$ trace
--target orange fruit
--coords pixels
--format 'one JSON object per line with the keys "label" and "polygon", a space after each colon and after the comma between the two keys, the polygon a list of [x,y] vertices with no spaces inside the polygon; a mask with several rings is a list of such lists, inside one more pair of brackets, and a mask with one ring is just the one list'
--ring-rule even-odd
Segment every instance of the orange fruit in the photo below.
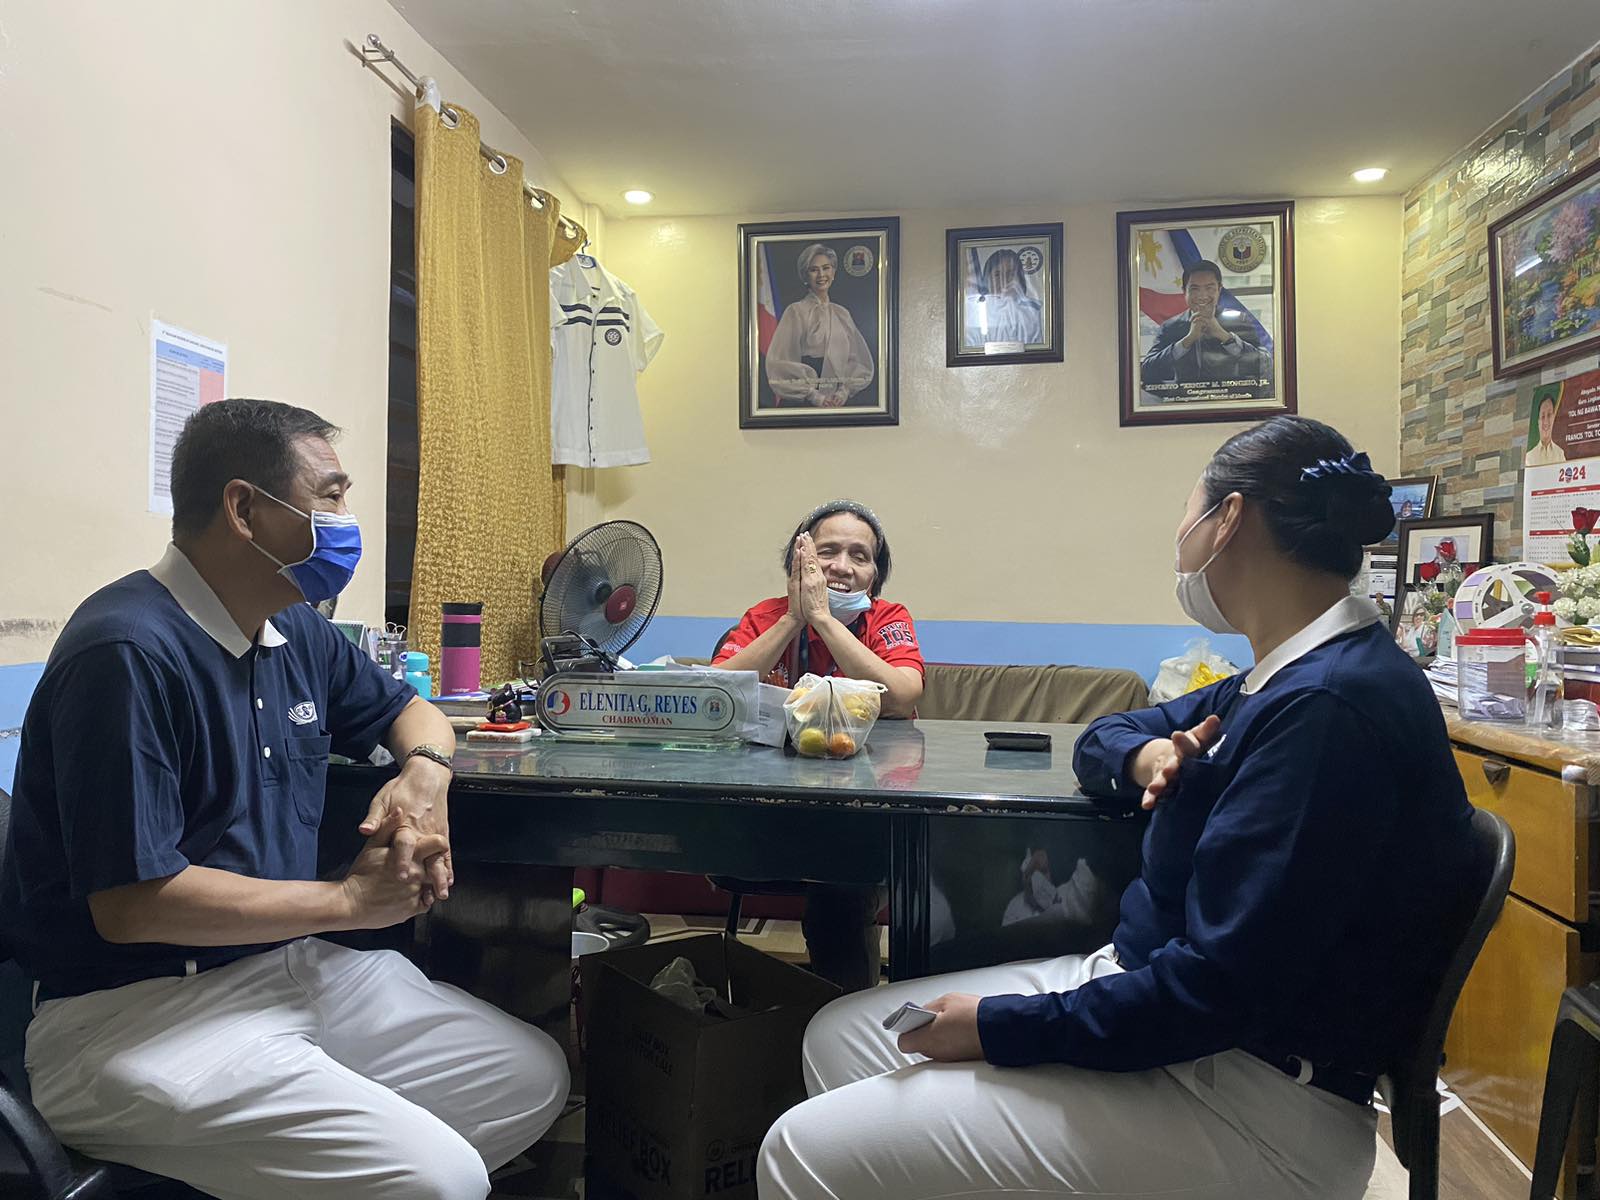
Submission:
{"label": "orange fruit", "polygon": [[856,753],[857,745],[855,741],[848,733],[840,732],[834,734],[828,743],[828,751],[832,756],[842,758],[850,757]]}

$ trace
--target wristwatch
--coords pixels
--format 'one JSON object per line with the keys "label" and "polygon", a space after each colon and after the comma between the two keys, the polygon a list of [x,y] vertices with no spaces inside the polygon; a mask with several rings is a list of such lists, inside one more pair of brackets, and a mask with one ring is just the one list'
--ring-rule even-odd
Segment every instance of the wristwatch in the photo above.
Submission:
{"label": "wristwatch", "polygon": [[412,747],[407,753],[401,763],[402,767],[413,757],[419,756],[424,757],[440,765],[453,772],[453,765],[451,756],[443,747],[429,743],[423,743]]}

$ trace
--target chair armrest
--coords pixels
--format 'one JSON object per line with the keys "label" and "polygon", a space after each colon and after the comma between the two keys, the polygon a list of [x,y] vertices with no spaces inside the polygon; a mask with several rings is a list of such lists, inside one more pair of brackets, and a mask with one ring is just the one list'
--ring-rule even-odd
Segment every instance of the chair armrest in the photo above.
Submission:
{"label": "chair armrest", "polygon": [[23,1194],[18,1200],[66,1200],[92,1200],[97,1197],[111,1197],[110,1186],[103,1168],[85,1178],[75,1170],[64,1149],[41,1115],[28,1100],[17,1093],[8,1081],[0,1076],[0,1134],[13,1144],[31,1175],[35,1191]]}

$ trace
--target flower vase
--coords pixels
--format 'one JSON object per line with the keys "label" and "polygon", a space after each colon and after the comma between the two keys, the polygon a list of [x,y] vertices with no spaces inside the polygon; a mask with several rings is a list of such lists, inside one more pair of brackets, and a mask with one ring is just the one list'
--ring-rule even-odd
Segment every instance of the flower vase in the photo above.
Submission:
{"label": "flower vase", "polygon": [[1418,640],[1418,657],[1434,657],[1437,653],[1437,644],[1440,614],[1429,614],[1421,630]]}

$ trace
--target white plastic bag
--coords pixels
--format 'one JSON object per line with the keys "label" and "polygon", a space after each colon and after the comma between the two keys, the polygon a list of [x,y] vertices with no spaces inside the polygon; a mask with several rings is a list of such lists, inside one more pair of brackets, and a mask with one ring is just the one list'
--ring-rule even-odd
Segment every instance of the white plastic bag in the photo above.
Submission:
{"label": "white plastic bag", "polygon": [[836,678],[824,678],[808,673],[798,681],[784,705],[786,729],[799,754],[809,757],[850,758],[860,750],[880,714],[885,686],[876,682]]}
{"label": "white plastic bag", "polygon": [[1151,691],[1152,703],[1163,703],[1238,673],[1238,668],[1227,660],[1211,652],[1208,639],[1200,638],[1188,643],[1183,654],[1163,661]]}

